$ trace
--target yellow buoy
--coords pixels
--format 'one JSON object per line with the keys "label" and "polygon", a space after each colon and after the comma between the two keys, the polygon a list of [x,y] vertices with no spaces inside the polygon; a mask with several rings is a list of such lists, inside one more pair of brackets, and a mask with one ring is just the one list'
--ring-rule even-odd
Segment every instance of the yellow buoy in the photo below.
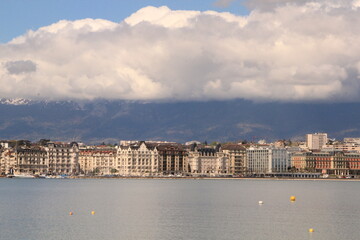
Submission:
{"label": "yellow buoy", "polygon": [[69,212],[69,215],[73,215],[73,212]]}
{"label": "yellow buoy", "polygon": [[311,228],[309,230],[310,233],[314,232],[314,230],[315,229]]}
{"label": "yellow buoy", "polygon": [[95,215],[95,211],[92,211],[91,214],[94,215]]}
{"label": "yellow buoy", "polygon": [[291,196],[290,199],[291,202],[295,202],[296,201],[296,197],[295,196]]}

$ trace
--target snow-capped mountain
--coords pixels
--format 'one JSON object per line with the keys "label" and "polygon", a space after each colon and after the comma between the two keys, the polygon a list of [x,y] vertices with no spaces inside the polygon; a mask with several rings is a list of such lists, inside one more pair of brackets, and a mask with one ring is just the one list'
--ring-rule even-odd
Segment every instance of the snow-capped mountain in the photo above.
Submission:
{"label": "snow-capped mountain", "polygon": [[91,143],[109,142],[114,143],[120,140],[160,140],[182,142],[194,140],[211,142],[216,141],[224,142],[229,141],[244,140],[257,141],[262,138],[270,141],[278,139],[286,139],[299,137],[304,139],[305,133],[320,132],[328,132],[330,137],[340,139],[344,137],[360,137],[360,118],[359,103],[339,103],[335,104],[315,103],[255,103],[243,100],[225,101],[191,102],[152,103],[121,101],[112,101],[100,100],[84,102],[64,101],[31,101],[15,99],[11,100],[1,100],[0,109],[0,139],[26,139],[34,141],[43,138],[68,141],[76,140]]}
{"label": "snow-capped mountain", "polygon": [[27,105],[31,103],[33,101],[26,99],[21,98],[17,98],[11,99],[1,98],[0,100],[0,104],[13,105]]}

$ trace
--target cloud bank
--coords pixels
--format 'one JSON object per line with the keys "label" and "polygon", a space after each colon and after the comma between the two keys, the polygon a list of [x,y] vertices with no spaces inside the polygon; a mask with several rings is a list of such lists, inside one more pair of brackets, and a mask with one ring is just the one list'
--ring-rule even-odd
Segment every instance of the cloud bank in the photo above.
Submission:
{"label": "cloud bank", "polygon": [[[280,6],[285,6],[283,5],[289,4],[302,5],[308,2],[312,2],[316,3],[312,0],[245,0],[245,2],[244,2],[247,7],[251,9],[255,9],[265,11],[270,11],[275,9]],[[330,1],[334,2],[336,1],[330,0]],[[338,0],[340,1],[342,0]]]}
{"label": "cloud bank", "polygon": [[27,33],[14,39],[8,43],[0,45],[0,98],[19,98],[60,100],[61,99],[87,99],[104,98],[108,99],[172,101],[217,99],[221,100],[241,98],[257,101],[360,101],[360,93],[360,1],[302,1],[295,3],[291,1],[273,0],[275,4],[270,11],[264,11],[261,7],[253,9],[248,16],[237,16],[229,13],[188,11],[173,11],[166,7],[148,7],[141,9],[120,23],[116,23],[100,19],[86,19],[75,21],[62,21]]}

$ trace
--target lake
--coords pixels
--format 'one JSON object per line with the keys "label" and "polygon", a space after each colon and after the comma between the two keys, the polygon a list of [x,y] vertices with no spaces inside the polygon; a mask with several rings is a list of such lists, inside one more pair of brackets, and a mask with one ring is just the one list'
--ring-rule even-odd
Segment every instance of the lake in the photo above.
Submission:
{"label": "lake", "polygon": [[[115,239],[203,239],[226,240],[239,239],[270,240],[339,239],[348,240],[360,238],[360,181],[308,180],[213,180],[191,179],[172,180],[130,179],[0,179],[0,239],[19,239],[23,240],[48,239],[100,240]],[[292,203],[288,200],[292,195],[296,197],[296,201]],[[314,228],[313,234],[308,232],[309,228]],[[263,201],[264,205],[259,205],[258,201]]]}

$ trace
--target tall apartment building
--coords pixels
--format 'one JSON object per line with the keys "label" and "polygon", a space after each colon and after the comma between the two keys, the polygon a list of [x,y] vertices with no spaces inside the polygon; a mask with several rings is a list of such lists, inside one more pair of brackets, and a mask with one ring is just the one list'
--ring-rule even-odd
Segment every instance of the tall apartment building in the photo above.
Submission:
{"label": "tall apartment building", "polygon": [[79,159],[80,173],[85,174],[90,174],[103,175],[112,174],[117,172],[116,158],[116,154],[117,150],[113,147],[101,146],[88,148],[80,149],[79,154]]}
{"label": "tall apartment building", "polygon": [[226,144],[222,146],[221,145],[221,150],[229,160],[229,173],[235,175],[245,175],[247,171],[246,162],[246,149],[244,146],[237,144]]}
{"label": "tall apartment building", "polygon": [[156,147],[158,151],[159,168],[158,170],[159,174],[166,175],[174,175],[183,174],[187,172],[187,151],[179,144],[160,144]]}
{"label": "tall apartment building", "polygon": [[2,146],[0,146],[0,175],[4,175],[6,174],[5,169],[5,165],[6,167],[5,163],[5,159],[3,155],[3,153],[4,151]]}
{"label": "tall apartment building", "polygon": [[316,133],[312,134],[306,134],[306,146],[311,150],[319,150],[321,149],[323,145],[325,145],[328,141],[327,133]]}
{"label": "tall apartment building", "polygon": [[44,148],[40,146],[32,147],[24,147],[11,148],[6,148],[2,149],[0,157],[0,175],[11,174],[46,174],[48,169],[47,162],[47,154]]}
{"label": "tall apartment building", "polygon": [[13,174],[15,171],[15,169],[17,166],[16,156],[15,149],[10,148],[6,148],[5,150],[4,148],[1,154],[1,164],[2,162],[1,169],[1,174]]}
{"label": "tall apartment building", "polygon": [[158,175],[159,163],[159,158],[158,151],[156,148],[156,144],[151,143],[147,143],[143,141],[139,142],[133,143],[126,145],[120,145],[117,152],[117,166],[119,175],[132,176],[147,176]]}
{"label": "tall apartment building", "polygon": [[270,149],[267,147],[251,147],[247,149],[247,166],[250,173],[258,174],[261,173],[265,174],[266,173],[271,173],[272,171],[271,166]]}
{"label": "tall apartment building", "polygon": [[195,145],[193,145],[188,153],[188,157],[189,171],[191,174],[212,175],[216,175],[229,174],[230,171],[229,160],[225,155],[225,153],[221,152],[219,147],[214,148],[210,147],[205,147],[199,148]]}
{"label": "tall apartment building", "polygon": [[271,152],[272,173],[273,172],[287,172],[291,166],[291,156],[289,152],[286,148],[271,148],[270,152]]}
{"label": "tall apartment building", "polygon": [[48,173],[57,175],[62,174],[73,174],[79,172],[79,167],[78,156],[79,148],[77,143],[73,142],[69,144],[67,143],[60,143],[49,142],[45,148],[47,155]]}
{"label": "tall apartment building", "polygon": [[47,153],[44,148],[38,147],[36,147],[31,148],[20,148],[15,150],[15,158],[16,164],[14,169],[14,173],[17,174],[46,174],[48,170],[47,159]]}

